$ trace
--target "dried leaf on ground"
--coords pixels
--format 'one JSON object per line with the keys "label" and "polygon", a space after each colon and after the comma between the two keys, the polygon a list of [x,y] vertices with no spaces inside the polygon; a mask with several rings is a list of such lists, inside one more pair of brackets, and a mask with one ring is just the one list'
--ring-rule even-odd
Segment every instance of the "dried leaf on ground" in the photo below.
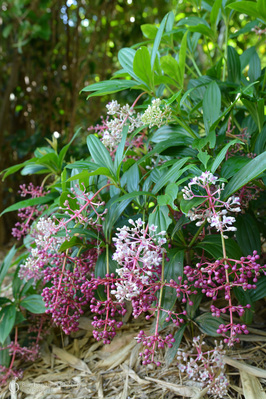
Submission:
{"label": "dried leaf on ground", "polygon": [[227,356],[223,356],[223,359],[225,363],[232,366],[253,376],[264,378],[266,378],[266,371],[260,368],[249,365],[239,361],[233,359]]}
{"label": "dried leaf on ground", "polygon": [[168,382],[148,377],[145,377],[146,380],[149,380],[158,384],[159,386],[164,387],[177,394],[188,398],[200,398],[201,392],[202,391],[197,388],[190,387],[183,385],[178,385]]}
{"label": "dried leaf on ground", "polygon": [[266,394],[262,389],[261,385],[258,378],[252,375],[251,375],[244,371],[240,371],[240,375],[245,399],[264,399],[266,398]]}
{"label": "dried leaf on ground", "polygon": [[61,360],[72,367],[76,369],[84,372],[91,373],[90,369],[89,368],[86,363],[73,355],[64,350],[59,348],[55,346],[53,346],[53,353]]}

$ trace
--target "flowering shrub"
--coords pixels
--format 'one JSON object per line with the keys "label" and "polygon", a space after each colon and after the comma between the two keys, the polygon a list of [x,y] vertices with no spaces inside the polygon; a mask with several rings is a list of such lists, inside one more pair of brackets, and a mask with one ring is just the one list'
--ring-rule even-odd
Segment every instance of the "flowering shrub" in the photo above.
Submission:
{"label": "flowering shrub", "polygon": [[[80,132],[58,153],[57,146],[42,149],[35,158],[19,166],[25,174],[40,173],[47,174],[40,188],[22,186],[22,194],[31,196],[4,211],[18,210],[23,222],[13,232],[18,239],[26,235],[24,242],[25,254],[18,261],[12,299],[0,297],[2,325],[0,329],[1,354],[6,356],[7,377],[14,364],[7,356],[8,349],[18,346],[19,318],[27,319],[33,314],[40,314],[50,319],[52,325],[60,327],[65,334],[78,330],[80,315],[92,313],[95,340],[109,343],[123,323],[127,303],[131,303],[133,320],[144,314],[146,320],[154,319],[152,332],[140,331],[135,339],[143,348],[140,353],[143,364],[161,364],[161,351],[167,347],[174,358],[177,349],[174,343],[180,342],[185,329],[191,332],[192,323],[199,333],[222,338],[225,348],[240,342],[242,334],[248,334],[248,326],[252,321],[255,303],[266,295],[265,275],[266,267],[263,263],[265,229],[262,222],[265,211],[266,127],[263,109],[265,79],[257,53],[252,50],[252,57],[238,55],[237,51],[225,42],[217,45],[225,57],[219,62],[215,58],[204,76],[195,62],[197,42],[202,34],[215,38],[218,21],[223,21],[228,32],[229,21],[236,3],[215,8],[211,14],[204,11],[202,18],[188,17],[177,22],[172,12],[165,16],[154,38],[147,27],[143,30],[153,43],[152,47],[141,45],[136,49],[121,49],[118,57],[127,79],[116,79],[90,85],[83,89],[90,97],[115,93],[127,89],[136,90],[134,104],[121,105],[114,99],[107,104],[107,114],[87,137],[88,154],[75,161],[67,161],[67,151]],[[189,363],[179,365],[180,371],[186,371],[189,377],[201,381],[203,387],[210,385],[209,391],[214,397],[225,396],[227,384],[222,359],[222,344],[207,353],[202,348],[203,344],[198,338],[193,341],[198,354],[191,354]],[[15,253],[12,248],[0,273],[1,283]],[[204,312],[201,303],[210,299],[209,312]],[[187,356],[180,352],[178,356],[187,362]],[[4,178],[14,171],[4,170]],[[12,355],[23,351],[16,347]]]}

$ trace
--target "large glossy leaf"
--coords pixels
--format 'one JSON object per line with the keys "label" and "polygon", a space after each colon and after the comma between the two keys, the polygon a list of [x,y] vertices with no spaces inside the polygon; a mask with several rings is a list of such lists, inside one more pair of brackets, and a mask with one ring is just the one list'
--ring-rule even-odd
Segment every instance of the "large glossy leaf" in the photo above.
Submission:
{"label": "large glossy leaf", "polygon": [[149,224],[150,227],[153,224],[158,227],[157,232],[163,231],[167,231],[167,230],[169,226],[172,222],[171,218],[169,218],[168,213],[169,215],[169,210],[167,206],[157,206],[154,211],[154,212],[149,215],[149,220],[148,218]]}
{"label": "large glossy leaf", "polygon": [[194,320],[198,325],[200,330],[210,336],[217,337],[221,335],[217,333],[217,329],[218,329],[220,325],[224,323],[224,320],[221,318],[215,317],[210,313],[204,313],[198,317]]}
{"label": "large glossy leaf", "polygon": [[105,147],[100,140],[93,135],[89,135],[87,138],[87,145],[91,154],[92,157],[95,162],[103,167],[107,167],[109,171],[115,175],[114,167],[113,162],[109,153]]}
{"label": "large glossy leaf", "polygon": [[118,92],[127,89],[138,86],[139,82],[131,80],[111,80],[107,81],[104,81],[90,85],[81,90],[87,92],[92,92],[87,98],[95,96],[100,96],[104,95]]}
{"label": "large glossy leaf", "polygon": [[250,16],[266,21],[266,12],[265,1],[263,0],[257,2],[257,3],[252,1],[248,1],[244,0],[246,1],[242,1],[232,2],[226,6],[241,13]]}
{"label": "large glossy leaf", "polygon": [[161,23],[156,35],[153,46],[151,58],[151,68],[153,69],[157,53],[161,40],[165,27],[167,20],[170,14],[170,13],[174,13],[172,11],[171,12],[165,15]]}
{"label": "large glossy leaf", "polygon": [[41,295],[35,294],[33,294],[23,299],[20,304],[23,308],[25,308],[32,313],[36,314],[40,314],[45,313],[46,307],[45,309],[45,304]]}
{"label": "large glossy leaf", "polygon": [[[99,277],[104,278],[107,273],[107,252],[106,250],[102,253],[101,253],[97,260],[95,267],[95,272],[94,274],[96,278]],[[112,258],[112,254],[109,249],[108,255],[109,273],[109,274],[114,273],[116,273],[116,269],[119,267],[117,263]],[[106,300],[106,297],[105,286],[101,285],[97,287],[97,293],[99,297],[102,301]]]}
{"label": "large glossy leaf", "polygon": [[154,194],[158,193],[159,190],[170,182],[174,182],[179,178],[182,173],[181,169],[185,163],[189,160],[189,157],[187,157],[177,161],[168,171],[168,172],[161,177],[156,184],[153,189],[152,192]]}
{"label": "large glossy leaf", "polygon": [[214,173],[217,169],[221,163],[224,159],[229,148],[230,147],[237,143],[242,143],[240,140],[236,139],[234,139],[225,145],[221,151],[219,152],[214,161],[211,168],[211,172]]}
{"label": "large glossy leaf", "polygon": [[151,59],[149,51],[147,47],[143,46],[139,49],[138,49],[134,57],[133,64],[133,70],[134,72],[148,87],[151,91],[153,88],[153,73],[151,67]]}
{"label": "large glossy leaf", "polygon": [[238,54],[234,48],[230,46],[228,46],[227,66],[228,70],[228,79],[229,81],[234,83],[239,84],[241,79],[241,66],[240,59]]}
{"label": "large glossy leaf", "polygon": [[218,118],[220,114],[221,108],[221,93],[219,87],[216,82],[212,81],[208,86],[203,98],[203,116],[205,129],[207,134],[209,133],[210,129],[210,128],[213,124]]}
{"label": "large glossy leaf", "polygon": [[[208,235],[200,242],[196,245],[196,248],[202,249],[206,251],[213,257],[217,259],[223,258],[223,252],[221,236],[219,234],[215,235]],[[242,252],[237,244],[233,239],[229,238],[225,240],[225,244],[227,257],[231,258],[238,259],[242,256]]]}
{"label": "large glossy leaf", "polygon": [[3,309],[0,312],[0,319],[1,323],[0,332],[0,343],[4,343],[11,331],[14,325],[16,316],[16,306],[13,304],[1,308]]}
{"label": "large glossy leaf", "polygon": [[242,187],[248,183],[255,179],[260,175],[266,170],[266,151],[261,154],[255,158],[249,161],[244,167],[240,169],[227,185],[223,193],[221,198],[226,199]]}
{"label": "large glossy leaf", "polygon": [[167,368],[172,362],[173,362],[179,347],[185,330],[187,326],[187,324],[185,324],[181,326],[175,334],[174,336],[175,342],[174,342],[172,347],[167,349],[165,356],[165,360]]}
{"label": "large glossy leaf", "polygon": [[143,81],[134,73],[133,66],[134,59],[136,52],[137,51],[131,48],[122,48],[118,53],[118,59],[121,65],[125,71],[139,83],[143,83]]}
{"label": "large glossy leaf", "polygon": [[0,216],[8,212],[15,211],[29,206],[33,206],[42,204],[46,204],[53,200],[54,200],[58,197],[58,193],[52,192],[54,193],[47,194],[46,196],[34,198],[26,200],[21,201],[12,205],[4,210],[1,214]]}
{"label": "large glossy leaf", "polygon": [[5,256],[4,260],[1,265],[0,268],[0,293],[1,291],[1,286],[4,279],[7,273],[7,272],[11,265],[12,261],[13,258],[16,252],[15,244],[10,250],[6,256]]}
{"label": "large glossy leaf", "polygon": [[237,229],[236,234],[236,238],[244,256],[252,255],[253,251],[256,250],[260,255],[261,248],[261,244],[260,233],[255,219],[249,214],[245,213],[244,215],[238,215],[235,225]]}
{"label": "large glossy leaf", "polygon": [[[177,282],[179,277],[183,277],[184,250],[172,250],[168,252],[167,256],[170,260],[165,262],[165,267],[164,278],[168,283],[172,279]],[[172,310],[177,298],[176,295],[176,289],[171,287],[164,287],[162,297],[161,304],[161,308],[165,310]],[[159,318],[159,329],[163,329],[167,323],[165,323],[165,319],[168,315],[167,311],[161,311]]]}

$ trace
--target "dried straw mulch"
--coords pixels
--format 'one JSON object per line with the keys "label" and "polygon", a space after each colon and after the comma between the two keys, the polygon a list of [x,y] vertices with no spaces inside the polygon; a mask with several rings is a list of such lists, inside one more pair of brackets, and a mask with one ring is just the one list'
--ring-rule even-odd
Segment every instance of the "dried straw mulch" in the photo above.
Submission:
{"label": "dried straw mulch", "polygon": [[[176,358],[169,366],[163,360],[166,354],[161,354],[162,367],[148,366],[142,366],[139,358],[140,346],[134,339],[140,329],[150,330],[146,320],[137,323],[124,325],[110,345],[102,345],[102,342],[96,342],[92,335],[92,330],[89,318],[83,317],[80,322],[80,330],[76,333],[63,339],[59,334],[55,340],[56,344],[43,343],[42,347],[41,356],[36,362],[19,365],[24,371],[23,379],[17,381],[16,391],[11,394],[9,386],[2,388],[0,392],[0,398],[37,399],[154,399],[212,398],[207,393],[207,389],[202,389],[198,382],[188,380],[185,374],[181,374],[177,367]],[[250,328],[251,334],[244,337],[238,349],[230,350],[224,358],[230,383],[228,394],[228,398],[239,399],[245,398],[249,399],[266,398],[266,332]],[[185,336],[182,347],[190,344],[189,339]]]}

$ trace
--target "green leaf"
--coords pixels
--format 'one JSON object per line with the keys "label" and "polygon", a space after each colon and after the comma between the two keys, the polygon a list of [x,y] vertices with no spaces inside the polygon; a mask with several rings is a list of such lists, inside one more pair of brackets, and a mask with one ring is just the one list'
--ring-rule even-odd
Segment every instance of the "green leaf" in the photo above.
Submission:
{"label": "green leaf", "polygon": [[236,234],[236,239],[241,249],[244,256],[252,255],[255,249],[260,255],[261,249],[261,244],[260,233],[255,219],[249,214],[245,213],[244,215],[240,215],[237,217],[235,225],[237,229]]}
{"label": "green leaf", "polygon": [[256,289],[253,289],[249,291],[252,302],[254,303],[257,301],[266,297],[266,276],[264,275],[259,278],[256,284]]}
{"label": "green leaf", "polygon": [[11,340],[10,341],[10,336],[8,336],[5,341],[2,345],[2,347],[5,349],[3,350],[0,349],[0,365],[7,368],[9,367],[11,359],[11,356],[9,352],[9,348],[6,348],[6,346],[10,344]]}
{"label": "green leaf", "polygon": [[75,246],[81,247],[82,245],[83,247],[83,243],[81,239],[75,236],[72,236],[70,240],[66,240],[66,241],[62,243],[59,249],[60,252],[62,252],[66,250]]}
{"label": "green leaf", "polygon": [[200,330],[204,333],[211,336],[216,337],[217,337],[221,335],[217,333],[217,329],[218,329],[220,325],[224,323],[223,319],[219,317],[215,317],[210,313],[204,313],[198,317],[194,320],[198,325]]}
{"label": "green leaf", "polygon": [[233,140],[226,144],[216,157],[213,163],[211,168],[211,172],[214,173],[217,169],[221,163],[224,159],[229,148],[237,143],[242,143],[240,140],[236,139]]}
{"label": "green leaf", "polygon": [[[217,260],[223,257],[223,252],[221,236],[219,235],[207,235],[201,242],[197,243],[196,248],[202,249],[206,251],[213,257]],[[227,256],[230,258],[238,259],[242,256],[242,252],[237,244],[233,239],[229,238],[225,240],[225,244]]]}
{"label": "green leaf", "polygon": [[[123,159],[124,155],[124,150],[128,132],[129,126],[130,125],[124,125],[122,131],[122,137],[121,141],[118,146],[116,152],[115,156],[114,167],[115,169],[120,171],[120,170],[119,166]],[[119,176],[116,177],[119,178]]]}
{"label": "green leaf", "polygon": [[73,136],[69,143],[63,147],[59,154],[59,166],[61,170],[63,162],[63,161],[68,150],[70,146],[75,139],[79,134],[81,132],[81,128],[79,128],[75,134]]}
{"label": "green leaf", "polygon": [[161,188],[166,185],[170,182],[174,182],[180,177],[183,172],[181,169],[186,162],[191,158],[187,157],[177,161],[168,171],[167,173],[160,178],[154,187],[152,191],[153,195],[154,194],[158,193]]}
{"label": "green leaf", "polygon": [[253,56],[251,58],[249,64],[249,68],[248,75],[250,79],[251,82],[253,82],[257,80],[261,75],[261,64],[260,59],[257,53],[255,52]]}
{"label": "green leaf", "polygon": [[20,302],[20,306],[26,309],[32,313],[35,314],[41,314],[45,313],[45,309],[46,310],[44,302],[42,296],[37,294],[33,294],[25,298]]}
{"label": "green leaf", "polygon": [[179,65],[180,83],[181,87],[183,88],[184,83],[185,71],[186,60],[187,42],[187,37],[188,31],[186,31],[185,34],[182,39],[179,54]]}
{"label": "green leaf", "polygon": [[[178,283],[178,278],[183,276],[184,250],[170,250],[167,255],[170,260],[165,262],[165,269],[164,278],[168,283],[172,279]],[[171,311],[177,299],[176,294],[176,289],[171,287],[164,287],[162,297],[161,304],[161,308]],[[159,318],[159,330],[163,329],[165,325],[165,319],[169,314],[165,311],[161,311]],[[156,232],[160,232],[159,227]]]}
{"label": "green leaf", "polygon": [[209,37],[212,41],[216,41],[216,36],[213,31],[209,27],[204,24],[199,24],[195,26],[189,26],[187,29],[191,32],[198,32],[204,35],[205,36]]}
{"label": "green leaf", "polygon": [[180,203],[180,210],[185,214],[187,214],[189,210],[190,210],[193,208],[198,206],[204,202],[206,200],[203,198],[198,198],[194,197],[194,198],[190,200],[185,200],[183,197]]}
{"label": "green leaf", "polygon": [[167,56],[162,56],[160,60],[161,66],[165,74],[169,75],[170,77],[174,79],[180,84],[181,80],[179,65],[177,61],[170,55],[165,55]]}
{"label": "green leaf", "polygon": [[15,305],[11,304],[2,308],[0,312],[0,319],[1,323],[0,332],[0,343],[4,343],[11,331],[14,325],[16,316],[16,309]]}
{"label": "green leaf", "polygon": [[8,168],[2,171],[2,173],[4,173],[2,180],[3,180],[10,175],[16,172],[22,168],[27,164],[27,162],[23,162],[23,163],[18,164]]}
{"label": "green leaf", "polygon": [[134,72],[133,67],[134,58],[136,53],[136,52],[134,49],[130,48],[122,48],[118,53],[118,59],[121,65],[128,74],[135,79],[135,81],[142,83],[142,79],[141,81]]}
{"label": "green leaf", "polygon": [[260,154],[265,151],[266,151],[266,125],[264,125],[263,129],[261,131],[258,135],[255,145],[255,149],[254,149],[256,154]]}
{"label": "green leaf", "polygon": [[215,81],[212,81],[208,86],[204,94],[203,99],[203,116],[204,124],[207,136],[209,134],[210,128],[212,125],[219,117],[221,109],[221,93],[219,87]]}
{"label": "green leaf", "polygon": [[196,294],[192,293],[194,294],[189,295],[189,300],[193,302],[193,305],[189,305],[189,302],[186,303],[186,308],[187,314],[190,319],[193,319],[195,316],[201,302],[203,297],[203,293],[199,292]]}
{"label": "green leaf", "polygon": [[149,39],[155,39],[156,35],[158,31],[158,29],[155,25],[151,24],[144,24],[140,26],[142,27],[141,28],[143,35]]}
{"label": "green leaf", "polygon": [[[264,18],[262,19],[266,20],[265,5],[263,0],[261,2],[259,8],[259,3],[256,4],[256,3],[252,1],[248,1],[244,0],[246,1],[238,1],[231,3],[226,6],[234,10],[239,12],[259,19]],[[264,4],[264,6],[261,6],[261,3]]]}
{"label": "green leaf", "polygon": [[169,215],[169,210],[167,206],[157,206],[154,211],[149,216],[148,222],[150,227],[153,224],[158,227],[157,232],[166,231],[172,222],[171,218],[169,218],[168,213]]}
{"label": "green leaf", "polygon": [[241,78],[241,66],[240,59],[238,54],[234,48],[230,46],[229,45],[227,49],[228,53],[227,58],[228,77],[228,81],[233,83],[240,84]]}
{"label": "green leaf", "polygon": [[207,171],[207,166],[208,162],[211,157],[207,152],[208,151],[199,151],[199,152],[197,156],[197,157],[201,162],[204,166],[204,167]]}
{"label": "green leaf", "polygon": [[151,68],[153,69],[157,53],[161,40],[165,27],[167,20],[170,15],[171,12],[166,14],[163,19],[161,23],[155,38],[153,47],[152,51],[151,60]]}
{"label": "green leaf", "polygon": [[185,324],[181,326],[175,334],[174,336],[175,342],[174,342],[172,347],[167,349],[166,352],[165,357],[166,367],[168,367],[174,360],[179,347],[185,330],[187,326],[187,324]]}
{"label": "green leaf", "polygon": [[224,162],[221,169],[221,177],[228,179],[235,175],[241,168],[249,163],[250,159],[246,157],[237,156],[233,156]]}
{"label": "green leaf", "polygon": [[87,145],[89,149],[91,155],[94,161],[101,166],[105,168],[107,167],[111,174],[115,175],[114,166],[110,155],[108,151],[105,147],[100,140],[93,135],[89,135],[87,138]]}
{"label": "green leaf", "polygon": [[128,205],[131,201],[131,199],[125,199],[118,203],[118,204],[114,202],[120,197],[118,196],[113,198],[106,204],[106,208],[108,209],[107,215],[106,213],[105,219],[103,223],[103,230],[105,237],[109,240],[113,227],[116,222],[124,210]]}
{"label": "green leaf", "polygon": [[137,51],[134,57],[133,64],[133,70],[136,75],[147,85],[150,90],[152,90],[154,85],[153,84],[153,73],[151,67],[151,59],[149,51],[147,47],[144,47],[144,46],[137,50]]}
{"label": "green leaf", "polygon": [[42,204],[46,204],[53,200],[54,200],[58,197],[58,193],[52,192],[54,193],[50,193],[42,197],[34,198],[26,200],[21,201],[15,204],[10,206],[3,211],[0,215],[1,216],[6,213],[8,212],[15,211],[20,209],[25,208],[29,206],[33,206]]}
{"label": "green leaf", "polygon": [[5,256],[4,260],[1,265],[0,268],[0,293],[1,291],[1,286],[4,279],[7,273],[7,272],[11,265],[12,261],[13,258],[16,252],[15,244],[10,250],[6,256]]}
{"label": "green leaf", "polygon": [[118,92],[135,87],[139,85],[139,82],[131,80],[107,80],[109,81],[104,81],[90,85],[81,90],[87,92],[92,92],[87,98],[87,99],[94,96],[100,96],[104,95]]}
{"label": "green leaf", "polygon": [[[99,277],[104,278],[107,273],[107,252],[106,250],[102,253],[101,253],[97,260],[95,267],[95,272],[94,274],[96,278]],[[112,259],[112,254],[109,250],[108,258],[109,262],[109,273],[116,273],[116,269],[118,268],[118,264]],[[103,285],[99,285],[97,289],[97,293],[101,301],[107,300],[106,299],[106,295],[105,288]]]}
{"label": "green leaf", "polygon": [[174,183],[170,183],[166,188],[165,191],[165,195],[162,195],[157,197],[157,201],[159,206],[168,205],[170,205],[172,209],[177,210],[178,212],[178,208],[174,203],[175,199],[176,201],[178,190],[178,184]]}
{"label": "green leaf", "polygon": [[222,0],[215,0],[213,5],[212,8],[210,15],[210,20],[212,29],[215,33],[218,22],[218,18],[220,9],[222,4]]}
{"label": "green leaf", "polygon": [[242,187],[248,183],[255,179],[266,170],[266,152],[263,153],[251,160],[242,168],[235,175],[226,186],[224,191],[222,193],[222,200],[226,199]]}

